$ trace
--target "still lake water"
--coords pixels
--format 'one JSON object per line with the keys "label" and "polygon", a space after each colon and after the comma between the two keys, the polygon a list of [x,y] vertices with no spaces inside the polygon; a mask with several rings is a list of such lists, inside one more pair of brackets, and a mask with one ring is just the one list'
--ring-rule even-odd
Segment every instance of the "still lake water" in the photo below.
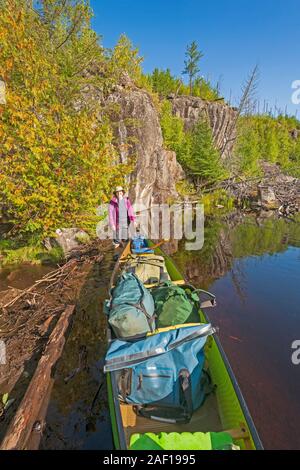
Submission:
{"label": "still lake water", "polygon": [[[205,243],[201,252],[185,251],[184,241],[180,242],[172,256],[181,271],[191,283],[198,287],[209,289],[217,296],[218,307],[207,311],[213,324],[219,326],[221,341],[230,361],[265,448],[270,449],[300,449],[300,366],[292,365],[292,342],[300,338],[300,220],[291,221],[270,218],[270,214],[245,216],[236,213],[224,218],[206,218]],[[102,264],[93,267],[78,299],[76,317],[60,364],[47,415],[47,425],[41,445],[41,449],[113,449],[105,380],[102,371],[104,354],[106,349],[105,320],[102,310],[102,303],[106,296],[108,283],[114,264],[113,250],[107,254]],[[22,266],[16,272],[8,269],[0,275],[0,291],[8,285],[22,288]],[[26,282],[43,274],[25,266]],[[72,375],[79,366],[79,371]]]}
{"label": "still lake water", "polygon": [[[212,323],[220,328],[220,339],[231,364],[265,448],[270,449],[300,449],[300,366],[293,365],[291,344],[296,340],[300,340],[300,219],[296,222],[249,217],[236,221],[232,220],[227,223],[212,221],[207,225],[207,235],[203,252],[191,254],[181,249],[174,255],[178,265],[194,284],[200,287],[204,285],[217,296],[218,306],[214,309],[207,311]],[[213,279],[216,273],[219,279]]]}

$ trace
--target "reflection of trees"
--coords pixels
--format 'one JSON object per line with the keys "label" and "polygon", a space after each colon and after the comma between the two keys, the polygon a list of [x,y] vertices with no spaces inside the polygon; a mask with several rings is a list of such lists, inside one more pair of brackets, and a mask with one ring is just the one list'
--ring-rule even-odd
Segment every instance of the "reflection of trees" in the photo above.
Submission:
{"label": "reflection of trees", "polygon": [[[224,276],[226,272],[232,269],[234,259],[241,259],[252,255],[260,256],[285,251],[289,245],[300,247],[300,218],[288,223],[284,220],[271,217],[269,212],[265,218],[263,214],[258,216],[251,214],[246,216],[236,212],[222,219],[210,218],[206,219],[205,234],[205,242],[202,251],[184,251],[184,241],[180,242],[179,250],[174,256],[175,261],[188,280],[195,285],[208,288],[214,280]],[[235,269],[232,273],[232,278],[241,298],[244,298],[244,289],[242,285],[243,273],[235,265]]]}
{"label": "reflection of trees", "polygon": [[[288,222],[282,219],[263,217],[255,218],[255,216],[250,216],[244,219],[242,224],[238,225],[233,233],[232,240],[233,253],[235,258],[241,258],[254,255],[259,256],[266,254],[271,254],[285,251],[288,246],[293,246],[300,247],[300,219],[293,222]],[[257,224],[257,220],[259,220],[259,225]]]}
{"label": "reflection of trees", "polygon": [[245,303],[247,298],[246,289],[246,283],[245,285],[246,279],[245,274],[243,270],[243,260],[238,260],[234,265],[232,268],[231,273],[231,277],[234,288],[235,287],[237,294],[241,301],[241,303]]}
{"label": "reflection of trees", "polygon": [[[233,258],[231,253],[230,234],[229,227],[219,220],[209,219],[206,224],[204,234],[204,245],[201,251],[186,251],[181,249],[174,257],[179,267],[189,281],[197,286],[208,287],[214,279],[223,276],[231,266]],[[182,241],[181,248],[184,246]]]}
{"label": "reflection of trees", "polygon": [[[102,304],[107,295],[107,288],[114,263],[111,256],[107,253],[106,258],[101,264],[95,264],[89,272],[76,304],[76,313],[71,331],[62,358],[59,363],[55,377],[55,383],[47,416],[47,426],[41,446],[43,448],[82,448],[88,436],[94,432],[95,427],[88,424],[95,421],[99,423],[105,419],[109,421],[106,388],[103,371],[103,358],[107,349],[106,338],[106,320],[102,311]],[[98,397],[99,386],[103,383]],[[110,434],[106,440],[110,443]],[[83,359],[82,351],[86,352]],[[96,395],[98,400],[93,401]],[[72,371],[76,372],[72,377]]]}

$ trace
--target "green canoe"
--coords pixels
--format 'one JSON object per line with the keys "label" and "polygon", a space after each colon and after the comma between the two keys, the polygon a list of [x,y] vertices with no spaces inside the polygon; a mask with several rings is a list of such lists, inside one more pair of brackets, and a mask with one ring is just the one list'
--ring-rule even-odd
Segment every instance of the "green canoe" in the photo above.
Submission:
{"label": "green canoe", "polygon": [[[230,365],[216,334],[208,342],[205,352],[211,378],[216,387],[215,392],[207,399],[202,407],[194,413],[192,420],[187,424],[176,424],[160,422],[137,416],[131,405],[124,404],[119,401],[116,381],[113,373],[107,373],[108,396],[114,443],[116,450],[142,449],[147,450],[160,448],[158,444],[146,446],[148,441],[153,443],[153,439],[158,442],[174,440],[183,435],[181,446],[173,449],[178,450],[198,449],[187,443],[202,440],[207,441],[207,435],[210,442],[229,438],[233,444],[242,450],[258,450],[263,448],[254,424]],[[164,257],[167,270],[172,281],[179,285],[187,284],[171,258],[164,253],[160,248],[156,247],[154,253]],[[130,252],[130,242],[125,248],[116,265],[111,278],[111,287],[115,284],[121,268]],[[209,323],[209,319],[203,310],[199,310],[199,322],[204,323]],[[112,333],[108,325],[108,341],[112,339]],[[174,447],[161,447],[168,451]],[[152,242],[148,241],[149,246],[154,246]],[[136,445],[140,442],[141,446]]]}

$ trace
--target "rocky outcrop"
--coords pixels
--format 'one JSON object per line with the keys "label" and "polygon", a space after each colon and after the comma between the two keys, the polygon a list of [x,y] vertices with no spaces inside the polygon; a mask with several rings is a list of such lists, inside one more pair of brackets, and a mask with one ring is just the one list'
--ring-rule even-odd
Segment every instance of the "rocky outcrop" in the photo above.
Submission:
{"label": "rocky outcrop", "polygon": [[238,180],[234,178],[230,181],[226,181],[224,185],[241,206],[246,201],[250,201],[252,206],[256,208],[260,208],[268,210],[275,210],[283,207],[285,212],[293,213],[300,210],[300,179],[284,174],[279,165],[267,162],[261,162],[262,176],[248,180]]}
{"label": "rocky outcrop", "polygon": [[278,200],[276,197],[275,192],[273,188],[269,186],[260,185],[259,188],[259,192],[260,202],[262,209],[265,209],[269,210],[278,209],[280,205]]}
{"label": "rocky outcrop", "polygon": [[178,197],[175,183],[184,178],[184,173],[177,161],[175,153],[164,149],[162,133],[158,114],[151,97],[146,91],[138,88],[129,80],[124,80],[105,101],[105,106],[111,120],[114,124],[116,143],[119,149],[120,161],[124,163],[136,161],[134,171],[128,179],[128,184],[132,201],[149,207],[152,203],[162,203]]}
{"label": "rocky outcrop", "polygon": [[174,114],[184,120],[186,130],[191,130],[200,118],[206,118],[210,124],[213,134],[215,145],[221,152],[223,159],[231,155],[236,137],[236,128],[237,110],[221,102],[214,102],[206,101],[200,98],[189,96],[170,96],[169,99],[172,104]]}
{"label": "rocky outcrop", "polygon": [[82,245],[90,242],[90,238],[88,234],[82,230],[77,228],[70,228],[66,229],[57,229],[55,238],[49,238],[45,239],[44,244],[45,248],[49,250],[55,247],[60,247],[64,254],[66,256],[70,255],[74,250],[78,250]]}

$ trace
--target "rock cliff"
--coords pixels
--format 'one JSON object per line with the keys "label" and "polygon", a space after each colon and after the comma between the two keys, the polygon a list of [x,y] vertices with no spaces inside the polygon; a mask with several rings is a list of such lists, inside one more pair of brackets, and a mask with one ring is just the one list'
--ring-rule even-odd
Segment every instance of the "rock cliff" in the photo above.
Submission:
{"label": "rock cliff", "polygon": [[[133,201],[142,203],[148,207],[152,203],[161,203],[177,197],[176,182],[184,178],[184,173],[177,161],[175,153],[164,149],[162,133],[159,121],[159,117],[151,96],[146,91],[136,87],[125,75],[123,80],[105,102],[106,107],[110,108],[110,118],[115,124],[115,134],[120,150],[120,158],[122,162],[128,162],[131,157],[135,157],[136,161],[135,169],[128,181],[130,188],[130,195]],[[231,154],[236,136],[236,125],[237,110],[222,103],[205,101],[199,98],[187,96],[172,97],[170,99],[175,114],[183,119],[186,130],[190,130],[202,116],[208,117],[212,130],[216,147],[220,150],[224,150],[223,159]]]}
{"label": "rock cliff", "polygon": [[146,91],[136,87],[129,81],[125,81],[117,86],[115,90],[105,101],[105,105],[111,120],[114,124],[115,134],[121,161],[128,162],[133,158],[135,162],[135,168],[128,181],[131,199],[135,202],[143,204],[147,207],[154,203],[163,203],[178,197],[175,184],[184,177],[184,173],[177,161],[175,153],[164,149],[163,140],[158,114],[151,97]]}
{"label": "rock cliff", "polygon": [[199,119],[204,117],[207,118],[212,130],[215,144],[218,149],[223,153],[222,157],[225,158],[229,157],[232,151],[236,137],[236,126],[237,110],[221,102],[212,102],[206,101],[200,98],[188,96],[170,96],[169,99],[171,101],[174,114],[180,117],[184,120],[186,130],[192,129]]}
{"label": "rock cliff", "polygon": [[[104,111],[109,117],[114,129],[115,143],[119,150],[120,163],[134,163],[134,170],[127,180],[127,184],[130,189],[130,196],[133,202],[140,203],[148,207],[154,203],[164,203],[178,198],[176,183],[185,177],[184,171],[176,159],[176,154],[164,148],[162,132],[159,120],[159,114],[152,97],[147,91],[136,86],[126,73],[124,74],[118,84],[107,98],[103,98],[102,94],[88,88],[84,93],[88,98],[101,103],[102,107],[101,116]],[[225,149],[224,158],[231,153],[236,135],[236,110],[220,102],[208,102],[196,97],[184,96],[170,96],[174,113],[183,119],[187,130],[191,129],[202,116],[208,116],[213,133],[215,143],[218,149]]]}

